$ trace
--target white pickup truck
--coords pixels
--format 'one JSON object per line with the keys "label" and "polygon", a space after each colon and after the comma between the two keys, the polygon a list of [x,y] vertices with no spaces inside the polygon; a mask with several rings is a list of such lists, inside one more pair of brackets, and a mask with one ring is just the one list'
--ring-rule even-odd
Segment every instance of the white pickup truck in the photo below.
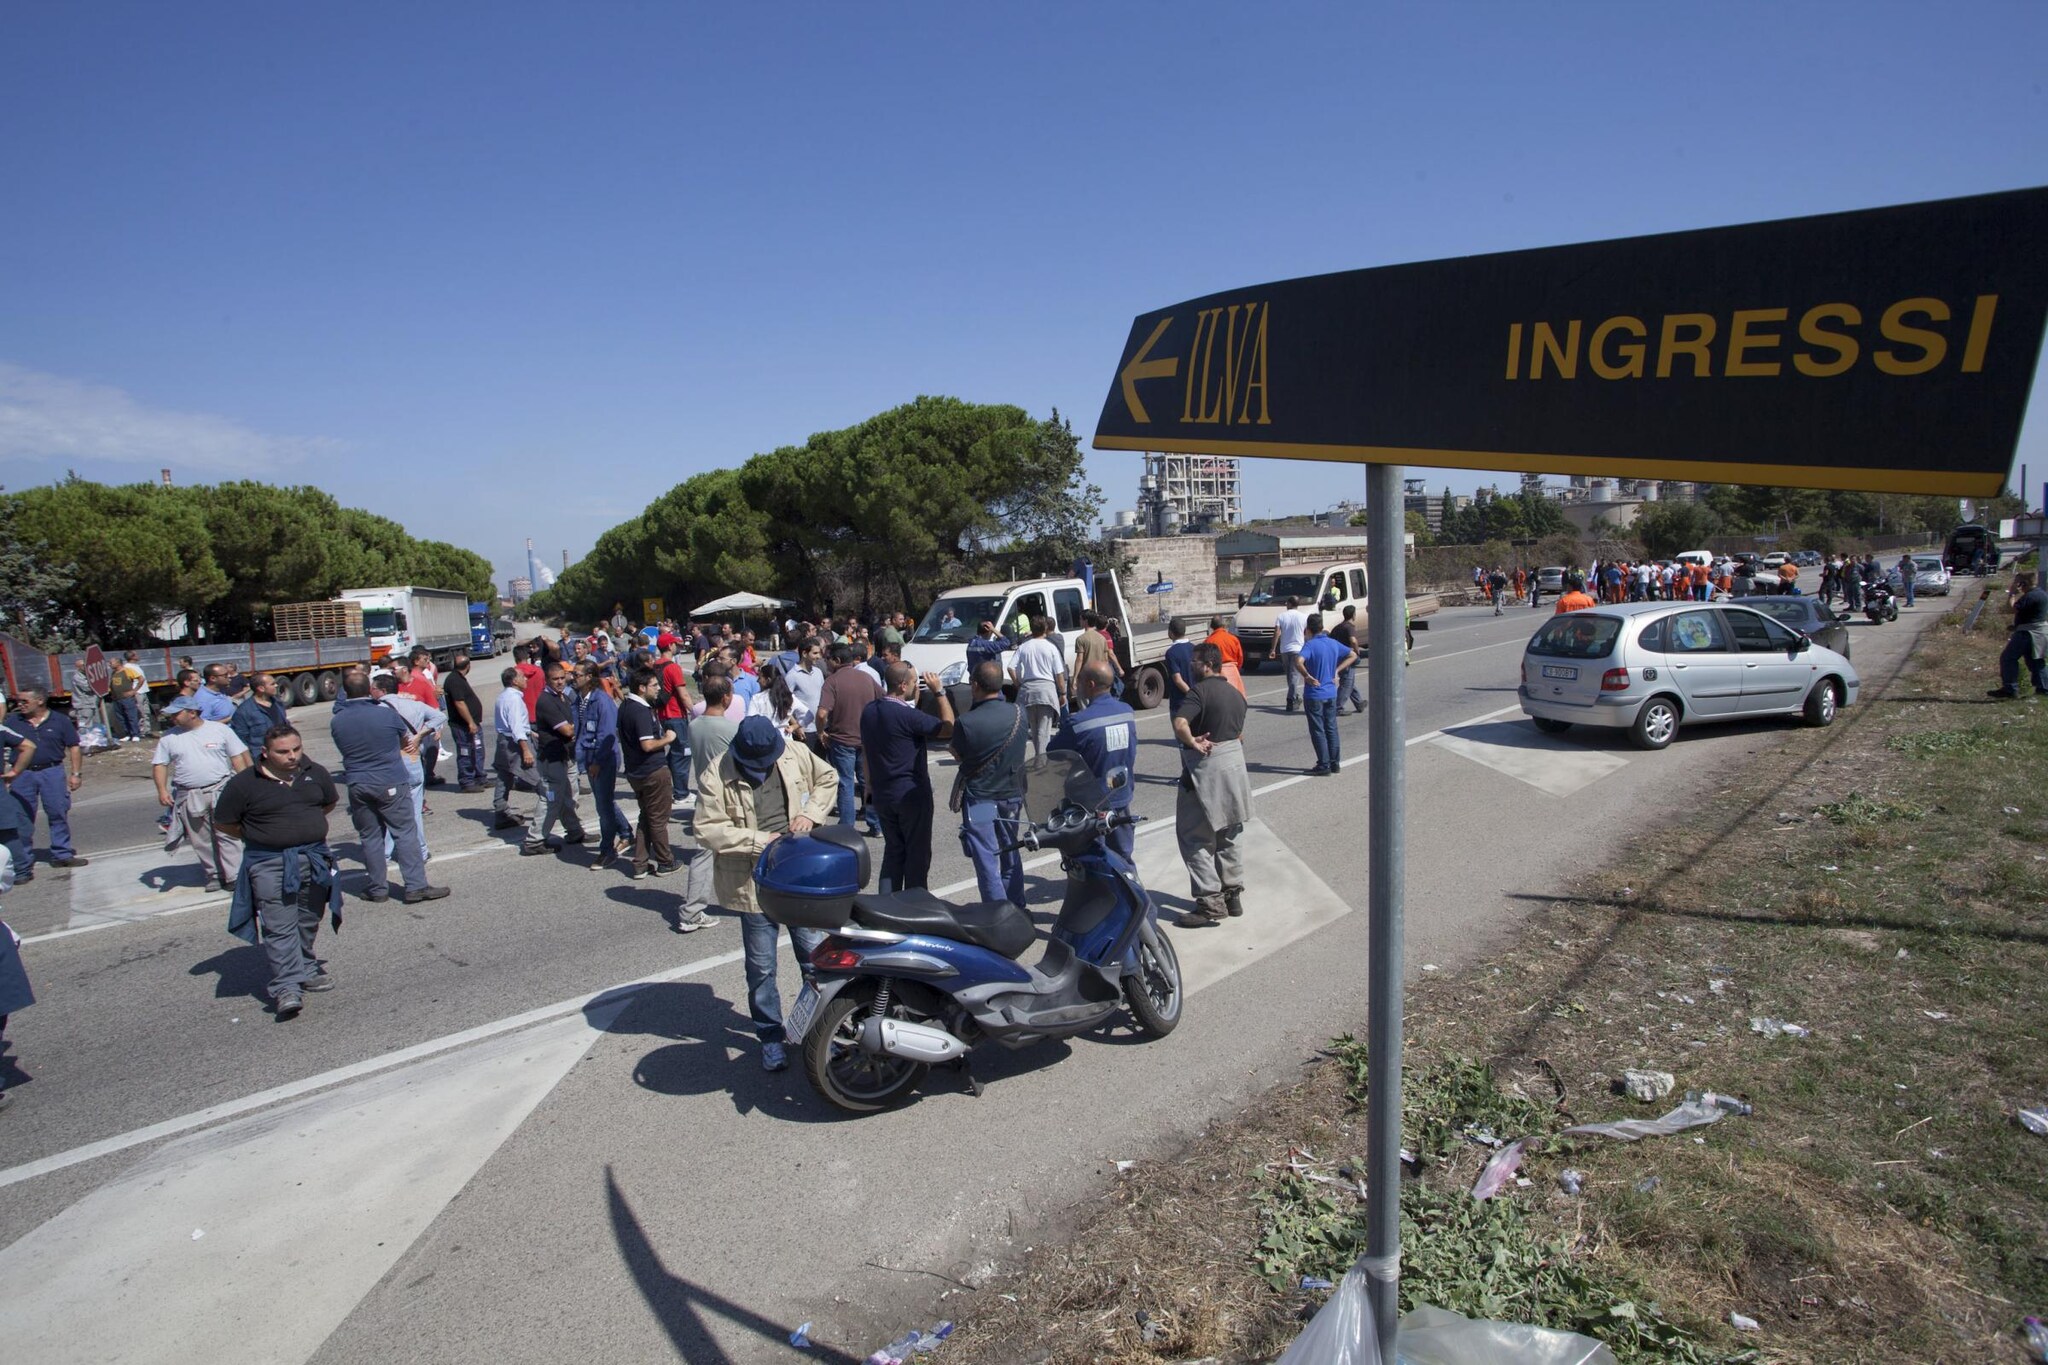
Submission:
{"label": "white pickup truck", "polygon": [[[1367,652],[1368,598],[1367,568],[1362,559],[1282,565],[1262,573],[1253,592],[1242,598],[1232,626],[1244,649],[1246,670],[1251,670],[1268,660],[1277,660],[1277,621],[1289,598],[1297,599],[1303,613],[1323,613],[1325,629],[1335,629],[1346,605],[1358,608],[1355,622],[1361,653]],[[1407,600],[1408,644],[1412,649],[1414,628],[1428,626],[1422,619],[1438,610],[1438,600],[1433,594]]]}
{"label": "white pickup truck", "polygon": [[1166,698],[1168,691],[1164,657],[1170,639],[1163,623],[1133,628],[1118,577],[1113,571],[1096,574],[1094,600],[1090,602],[1084,580],[1077,577],[1049,577],[969,585],[949,590],[936,599],[904,645],[903,658],[920,672],[935,672],[947,686],[965,681],[967,642],[976,635],[981,620],[993,621],[1004,638],[1004,667],[1013,664],[1015,647],[1030,636],[1029,620],[1042,615],[1055,622],[1052,637],[1067,657],[1082,629],[1082,612],[1091,609],[1114,621],[1118,657],[1126,678],[1125,700],[1138,710],[1151,709]]}

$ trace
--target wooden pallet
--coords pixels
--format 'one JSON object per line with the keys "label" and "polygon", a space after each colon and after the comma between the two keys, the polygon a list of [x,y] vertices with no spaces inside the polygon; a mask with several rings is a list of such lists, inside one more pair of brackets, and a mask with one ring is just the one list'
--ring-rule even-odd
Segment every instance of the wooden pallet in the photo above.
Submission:
{"label": "wooden pallet", "polygon": [[275,639],[279,641],[298,641],[346,638],[363,634],[363,607],[358,601],[324,601],[280,604],[271,608]]}

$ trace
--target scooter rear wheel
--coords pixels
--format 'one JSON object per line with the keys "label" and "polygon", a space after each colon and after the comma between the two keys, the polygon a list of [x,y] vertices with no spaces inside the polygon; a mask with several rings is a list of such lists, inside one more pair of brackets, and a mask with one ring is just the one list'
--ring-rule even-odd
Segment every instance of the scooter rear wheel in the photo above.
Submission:
{"label": "scooter rear wheel", "polygon": [[833,1106],[850,1113],[872,1113],[901,1103],[920,1085],[928,1070],[925,1065],[890,1056],[872,1056],[860,1047],[861,1026],[872,1006],[872,995],[863,991],[857,995],[843,993],[824,1007],[812,1023],[802,1046],[805,1071],[814,1089]]}
{"label": "scooter rear wheel", "polygon": [[1123,986],[1127,1004],[1141,1031],[1162,1038],[1172,1031],[1181,1017],[1183,1000],[1182,979],[1176,954],[1164,930],[1155,924],[1139,936],[1137,947],[1138,971],[1124,979]]}

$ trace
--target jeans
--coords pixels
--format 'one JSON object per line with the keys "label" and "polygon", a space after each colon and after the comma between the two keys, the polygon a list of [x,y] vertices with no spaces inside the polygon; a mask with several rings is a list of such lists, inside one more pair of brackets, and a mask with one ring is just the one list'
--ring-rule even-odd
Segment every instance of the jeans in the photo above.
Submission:
{"label": "jeans", "polygon": [[1339,732],[1336,723],[1336,697],[1309,698],[1304,701],[1309,733],[1316,757],[1316,767],[1334,770],[1341,762]]}
{"label": "jeans", "polygon": [[1338,695],[1340,702],[1348,695],[1349,701],[1355,712],[1365,710],[1365,703],[1356,686],[1357,664],[1355,663],[1340,672],[1338,676]]}
{"label": "jeans", "polygon": [[458,786],[465,788],[473,788],[481,785],[484,779],[484,754],[481,727],[467,731],[452,725],[451,732],[457,766]]}
{"label": "jeans", "polygon": [[405,891],[421,890],[428,887],[423,844],[417,824],[410,784],[394,787],[349,786],[348,804],[351,821],[360,839],[362,856],[368,875],[368,890],[371,895],[388,894],[389,864],[383,835],[390,832]]}
{"label": "jeans", "polygon": [[27,770],[13,780],[10,789],[24,812],[24,842],[32,846],[35,820],[39,807],[49,823],[51,858],[60,862],[69,860],[75,852],[68,820],[72,799],[64,765],[61,761],[48,767]]}
{"label": "jeans", "polygon": [[2000,657],[2000,680],[2003,691],[2016,693],[2020,662],[2025,661],[2036,694],[2048,695],[2048,667],[2044,667],[2044,661],[2033,649],[2031,632],[2024,630],[2013,630]]}
{"label": "jeans", "polygon": [[576,798],[570,766],[566,759],[541,759],[537,766],[545,801],[545,808],[532,835],[535,840],[544,842],[556,823],[560,821],[565,837],[579,843],[586,835],[576,803]]}
{"label": "jeans", "polygon": [[1902,586],[1905,606],[1912,607],[1915,601],[1915,579],[1910,577],[1902,577]]}
{"label": "jeans", "polygon": [[[751,1017],[759,1040],[764,1043],[781,1043],[785,1041],[780,992],[776,974],[776,948],[781,927],[758,911],[742,915],[743,947]],[[807,978],[810,974],[810,955],[826,937],[822,931],[792,927],[789,931],[793,950],[800,973]]]}
{"label": "jeans", "polygon": [[1297,705],[1301,695],[1301,681],[1295,665],[1299,655],[1293,652],[1279,654],[1286,683],[1286,708],[1291,711]]}
{"label": "jeans", "polygon": [[246,866],[261,933],[261,944],[272,972],[268,990],[274,1000],[289,991],[296,991],[319,971],[313,948],[326,906],[326,892],[309,873],[302,874],[297,894],[289,904],[283,894],[284,860],[275,858],[250,861]]}
{"label": "jeans", "polygon": [[689,721],[687,717],[664,718],[663,723],[669,733],[675,736],[675,742],[669,746],[666,757],[671,779],[671,795],[672,805],[681,801],[689,790],[690,762],[688,744]]}
{"label": "jeans", "polygon": [[914,792],[902,803],[876,804],[885,844],[880,871],[879,890],[886,892],[910,888],[927,888],[933,852],[932,843],[934,804],[932,793],[927,790]]}
{"label": "jeans", "polygon": [[116,739],[140,739],[143,734],[141,711],[133,695],[113,699],[111,703],[111,723]]}
{"label": "jeans", "polygon": [[968,799],[964,804],[960,834],[963,851],[975,867],[979,898],[983,901],[1008,900],[1021,908],[1025,904],[1021,855],[1018,851],[998,852],[999,846],[1013,842],[1017,833],[1016,821],[1021,809],[1021,802]]}
{"label": "jeans", "polygon": [[857,788],[858,773],[861,748],[828,741],[826,757],[838,774],[837,807],[837,823],[844,825],[856,825],[860,812],[860,804]]}
{"label": "jeans", "polygon": [[616,798],[616,787],[619,770],[617,762],[608,758],[590,763],[586,769],[589,785],[595,801],[598,824],[598,849],[600,857],[609,856],[632,839],[634,827]]}

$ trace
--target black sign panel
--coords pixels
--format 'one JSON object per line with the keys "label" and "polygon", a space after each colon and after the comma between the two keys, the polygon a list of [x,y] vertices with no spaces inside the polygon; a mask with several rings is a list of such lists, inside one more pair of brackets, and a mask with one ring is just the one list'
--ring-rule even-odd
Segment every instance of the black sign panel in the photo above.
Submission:
{"label": "black sign panel", "polygon": [[1096,447],[1977,496],[2001,492],[2011,463],[2048,313],[2048,188],[1874,210],[1357,271],[1230,290],[1137,318],[1094,436]]}

